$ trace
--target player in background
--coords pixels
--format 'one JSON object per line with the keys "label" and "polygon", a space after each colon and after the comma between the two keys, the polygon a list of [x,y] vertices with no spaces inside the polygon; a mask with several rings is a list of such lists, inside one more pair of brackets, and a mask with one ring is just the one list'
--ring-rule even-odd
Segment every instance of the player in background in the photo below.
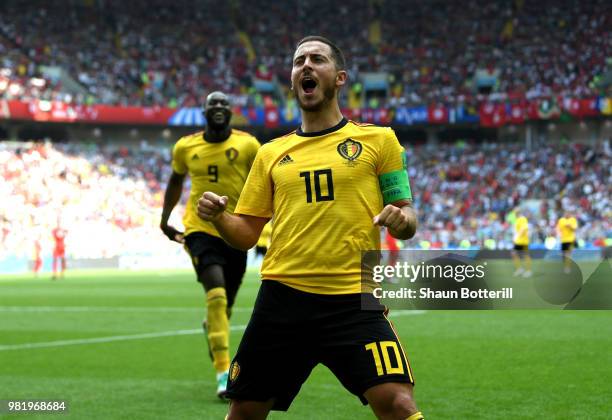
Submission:
{"label": "player in background", "polygon": [[272,223],[270,220],[264,227],[259,238],[255,248],[256,255],[264,257],[270,245],[272,230]]}
{"label": "player in background", "polygon": [[520,208],[516,208],[515,211],[516,218],[513,226],[514,232],[512,256],[515,268],[514,275],[515,276],[531,277],[532,273],[531,268],[531,260],[528,249],[529,247],[529,223],[527,218]]}
{"label": "player in background", "polygon": [[563,256],[564,273],[570,273],[571,269],[571,261],[570,257],[572,251],[576,245],[576,231],[578,226],[576,218],[571,213],[569,210],[565,210],[563,216],[558,221],[556,227],[557,233],[560,239]]}
{"label": "player in background", "polygon": [[37,237],[34,242],[33,266],[33,268],[32,266],[34,277],[38,277],[39,272],[42,267],[41,248],[40,241]]}
{"label": "player in background", "polygon": [[[228,96],[221,92],[214,92],[208,95],[203,112],[207,122],[205,130],[180,138],[174,147],[172,157],[172,172],[165,193],[160,228],[169,239],[183,244],[191,258],[198,282],[202,284],[205,292],[207,313],[203,326],[216,373],[218,397],[223,397],[226,389],[229,364],[229,319],[232,307],[246,268],[246,252],[227,246],[212,223],[204,221],[197,216],[195,207],[198,199],[205,190],[228,195],[228,208],[234,209],[260,144],[251,134],[230,128],[231,110]],[[180,232],[168,223],[172,211],[180,199],[186,175],[191,177],[191,189],[183,220],[186,232]]]}
{"label": "player in background", "polygon": [[52,278],[53,280],[57,279],[58,275],[58,264],[60,268],[59,277],[63,279],[66,268],[65,245],[65,239],[68,232],[60,226],[59,221],[57,225],[53,230],[52,235],[54,239],[54,244],[52,264]]}
{"label": "player in background", "polygon": [[348,390],[370,405],[376,417],[387,419],[423,419],[412,398],[413,375],[404,350],[381,305],[375,310],[362,310],[361,299],[373,298],[371,294],[361,294],[361,251],[380,249],[380,226],[388,227],[395,238],[408,239],[415,234],[417,220],[412,206],[404,152],[392,129],[350,122],[341,115],[337,95],[348,78],[342,52],[325,37],[305,37],[298,43],[292,62],[291,82],[301,109],[302,123],[298,130],[261,146],[234,213],[228,209],[229,196],[207,191],[198,202],[198,213],[203,219],[212,221],[227,242],[243,250],[254,246],[265,224],[274,217],[272,240],[261,269],[262,281],[252,316],[231,366],[227,394],[231,401],[228,419],[264,419],[272,409],[286,411],[313,368],[320,363],[325,364]]}

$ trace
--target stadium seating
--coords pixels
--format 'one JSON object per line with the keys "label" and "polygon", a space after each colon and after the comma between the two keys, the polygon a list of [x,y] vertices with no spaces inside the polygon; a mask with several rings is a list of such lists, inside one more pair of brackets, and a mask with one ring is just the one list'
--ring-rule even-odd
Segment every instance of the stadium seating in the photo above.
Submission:
{"label": "stadium seating", "polygon": [[[58,66],[80,83],[82,90],[69,94],[54,80],[48,80],[45,87],[29,94],[49,97],[61,95],[74,102],[140,105],[194,106],[208,91],[220,89],[239,97],[242,102],[259,101],[256,81],[271,81],[285,91],[289,84],[290,59],[296,41],[306,34],[324,34],[336,41],[346,51],[351,78],[357,82],[365,72],[384,72],[389,76],[389,94],[381,105],[391,106],[476,101],[480,91],[499,99],[560,95],[582,97],[603,94],[596,80],[608,70],[606,59],[610,54],[609,5],[605,0],[516,2],[493,1],[488,3],[444,1],[429,2],[390,0],[385,1],[345,0],[339,8],[335,3],[322,0],[204,2],[151,0],[86,2],[80,1],[23,2],[8,0],[3,2],[0,17],[0,67],[22,77],[35,76],[41,66]],[[478,70],[495,73],[495,84],[482,91],[476,87]],[[0,99],[10,94],[0,88]]]}
{"label": "stadium seating", "polygon": [[[512,244],[512,230],[506,218],[517,205],[529,209],[528,216],[532,227],[531,236],[532,244],[541,246],[547,237],[556,237],[555,224],[563,208],[572,208],[579,221],[578,237],[591,245],[599,239],[612,237],[612,212],[610,172],[612,154],[608,142],[597,149],[579,144],[551,145],[530,151],[519,145],[491,144],[471,145],[460,143],[452,146],[442,145],[408,148],[408,166],[420,219],[419,233],[413,245],[425,241],[438,247],[459,247],[465,239],[472,245],[483,246],[487,239],[493,239],[497,248],[510,248]],[[525,207],[529,200],[541,200],[533,202],[537,207]]]}
{"label": "stadium seating", "polygon": [[[0,259],[7,256],[28,257],[32,254],[35,240],[40,240],[44,252],[48,253],[51,248],[51,230],[59,223],[68,230],[67,251],[71,258],[106,258],[135,253],[168,252],[171,244],[158,230],[163,194],[160,181],[169,177],[169,149],[153,149],[145,143],[135,149],[117,146],[100,146],[93,144],[16,144],[0,143],[0,192],[3,198],[0,202],[0,229],[2,233],[0,245]],[[183,210],[180,205],[172,221],[179,222]]]}
{"label": "stadium seating", "polygon": [[[496,248],[509,248],[512,244],[512,231],[507,220],[512,208],[538,199],[538,207],[528,215],[533,226],[532,243],[542,245],[546,237],[555,236],[554,227],[562,205],[574,208],[579,221],[578,237],[589,245],[612,236],[612,186],[610,170],[612,157],[609,145],[593,148],[578,144],[555,147],[550,146],[531,152],[517,145],[489,144],[476,146],[467,144],[439,145],[435,147],[408,147],[408,167],[420,220],[418,236],[406,245],[439,248],[460,247],[466,239],[473,246],[483,246],[486,240],[494,240]],[[131,147],[79,143],[69,144],[0,144],[0,209],[1,255],[11,254],[26,257],[31,255],[35,237],[47,242],[45,249],[50,249],[50,233],[59,218],[68,230],[68,252],[71,257],[86,258],[109,257],[134,253],[168,252],[177,249],[158,230],[163,191],[170,169],[170,148],[142,144]],[[173,223],[180,224],[181,206],[173,212]]]}

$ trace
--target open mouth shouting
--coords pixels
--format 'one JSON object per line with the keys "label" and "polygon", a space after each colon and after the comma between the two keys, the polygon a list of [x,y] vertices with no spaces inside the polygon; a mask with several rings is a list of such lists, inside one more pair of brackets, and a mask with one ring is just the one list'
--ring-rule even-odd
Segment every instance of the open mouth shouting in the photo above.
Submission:
{"label": "open mouth shouting", "polygon": [[311,96],[313,95],[318,84],[316,80],[310,76],[305,76],[304,78],[303,76],[301,83],[302,89],[306,97],[307,96]]}

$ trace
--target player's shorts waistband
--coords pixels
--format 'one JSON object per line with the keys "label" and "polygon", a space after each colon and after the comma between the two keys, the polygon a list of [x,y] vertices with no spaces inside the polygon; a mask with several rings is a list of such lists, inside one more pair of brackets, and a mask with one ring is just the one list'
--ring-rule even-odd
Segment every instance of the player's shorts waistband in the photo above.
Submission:
{"label": "player's shorts waistband", "polygon": [[330,308],[340,308],[348,310],[361,310],[362,307],[366,307],[370,310],[381,311],[385,311],[385,307],[379,304],[372,294],[362,293],[340,294],[321,294],[308,292],[297,289],[285,284],[281,281],[275,280],[263,279],[258,299],[261,297],[285,306],[290,305],[298,312],[305,308],[309,311],[316,310],[326,311]]}

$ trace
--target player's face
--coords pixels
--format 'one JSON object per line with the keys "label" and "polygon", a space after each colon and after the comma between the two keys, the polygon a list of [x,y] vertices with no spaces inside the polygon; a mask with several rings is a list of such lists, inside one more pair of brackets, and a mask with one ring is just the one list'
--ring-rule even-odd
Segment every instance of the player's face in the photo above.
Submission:
{"label": "player's face", "polygon": [[291,77],[292,84],[298,103],[303,110],[308,111],[319,111],[335,99],[337,91],[344,82],[346,74],[344,71],[337,71],[332,55],[331,49],[328,45],[318,41],[310,41],[304,43],[299,46],[294,55]]}
{"label": "player's face", "polygon": [[229,99],[226,95],[220,92],[212,92],[207,98],[205,109],[205,114],[208,124],[216,128],[223,128],[229,125],[231,117],[231,111]]}

